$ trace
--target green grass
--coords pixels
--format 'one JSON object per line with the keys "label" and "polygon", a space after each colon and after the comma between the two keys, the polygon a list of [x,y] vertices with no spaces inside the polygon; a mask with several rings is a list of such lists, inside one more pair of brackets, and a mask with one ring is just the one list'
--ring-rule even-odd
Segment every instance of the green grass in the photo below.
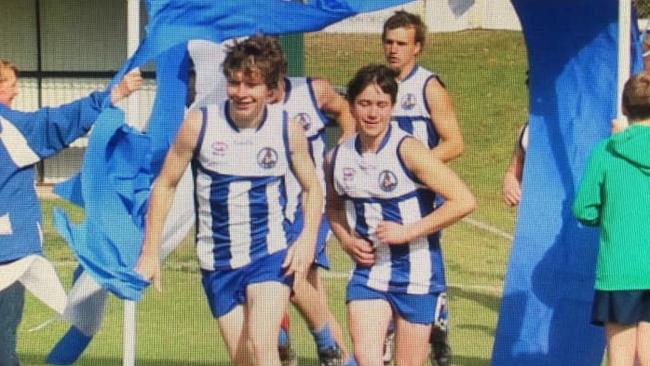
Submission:
{"label": "green grass", "polygon": [[[507,232],[513,231],[516,212],[501,202],[500,185],[502,176],[511,154],[518,126],[525,120],[527,112],[527,94],[524,83],[527,60],[522,34],[517,32],[485,31],[430,34],[420,64],[439,73],[452,95],[466,143],[466,150],[463,156],[453,163],[453,167],[467,182],[478,199],[479,207],[472,217]],[[226,352],[203,295],[192,245],[188,240],[166,263],[164,274],[164,293],[160,295],[150,291],[138,306],[138,365],[228,365]],[[450,292],[451,335],[456,365],[489,365],[505,269],[510,249],[510,241],[462,222],[444,231],[443,242]],[[377,35],[318,35],[306,36],[307,74],[329,78],[336,85],[344,85],[359,67],[368,63],[382,62],[379,39]],[[30,295],[19,335],[19,352],[24,365],[41,365],[45,356],[67,327],[62,321],[36,332],[27,331],[54,315]],[[121,363],[122,304],[113,298],[103,327],[78,365],[115,365]],[[46,251],[49,258],[62,264],[57,267],[64,282],[68,283],[74,266],[72,254],[53,230],[50,221],[51,206],[62,202],[45,200],[43,204],[46,215],[45,231]],[[317,365],[313,343],[304,325],[293,310],[292,336],[303,365]],[[324,280],[330,294],[330,304],[336,316],[345,325],[344,291],[346,282],[344,278],[329,276]],[[333,240],[329,248],[335,273],[347,272],[352,265]],[[77,209],[72,216],[79,221],[83,215]]]}

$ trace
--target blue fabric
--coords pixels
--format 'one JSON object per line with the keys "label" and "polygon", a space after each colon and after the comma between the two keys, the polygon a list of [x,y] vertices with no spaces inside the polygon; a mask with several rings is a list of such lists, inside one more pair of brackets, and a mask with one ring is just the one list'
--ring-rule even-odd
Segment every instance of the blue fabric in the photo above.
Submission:
{"label": "blue fabric", "polygon": [[[610,123],[616,112],[617,38],[617,2],[606,0],[555,0],[537,1],[513,0],[514,5],[523,26],[530,64],[530,141],[524,169],[523,196],[519,207],[516,231],[507,272],[492,358],[492,365],[600,365],[606,340],[602,330],[589,324],[599,232],[578,225],[571,213],[571,206],[584,166],[592,148],[610,133]],[[635,66],[638,70],[640,58],[635,54]]]}
{"label": "blue fabric", "polygon": [[139,256],[143,236],[144,216],[152,176],[149,168],[151,156],[149,137],[139,133],[123,123],[125,114],[116,108],[109,108],[104,110],[97,120],[87,150],[82,167],[81,185],[83,197],[91,197],[85,200],[86,221],[78,225],[73,224],[61,210],[57,209],[54,214],[56,228],[72,247],[81,265],[104,287],[123,299],[138,300],[147,284],[133,269]]}
{"label": "blue fabric", "polygon": [[[34,112],[22,112],[0,105],[0,116],[2,120],[4,138],[0,141],[0,199],[0,215],[10,223],[11,234],[0,235],[0,263],[19,259],[31,254],[42,254],[41,227],[41,209],[34,187],[34,164],[44,158],[51,156],[64,148],[77,138],[88,131],[99,115],[102,101],[108,99],[108,92],[92,94],[88,97],[54,108],[44,108]],[[18,137],[7,137],[13,131]]]}

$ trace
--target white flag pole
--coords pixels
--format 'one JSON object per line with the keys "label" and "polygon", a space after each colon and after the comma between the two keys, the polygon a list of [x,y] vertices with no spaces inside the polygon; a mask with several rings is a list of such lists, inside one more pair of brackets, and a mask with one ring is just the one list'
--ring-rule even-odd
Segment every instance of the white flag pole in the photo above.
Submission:
{"label": "white flag pole", "polygon": [[617,85],[617,117],[619,118],[623,116],[622,109],[622,96],[624,86],[630,75],[631,65],[630,59],[631,49],[631,0],[619,0],[618,37],[618,62]]}
{"label": "white flag pole", "polygon": [[[135,366],[136,344],[136,302],[126,300],[124,304],[123,337],[123,366]],[[129,56],[133,55],[139,44],[140,38],[140,0],[127,0],[127,52]],[[139,104],[140,100],[138,93],[134,93],[128,99],[127,120],[131,124],[136,124],[139,119]]]}

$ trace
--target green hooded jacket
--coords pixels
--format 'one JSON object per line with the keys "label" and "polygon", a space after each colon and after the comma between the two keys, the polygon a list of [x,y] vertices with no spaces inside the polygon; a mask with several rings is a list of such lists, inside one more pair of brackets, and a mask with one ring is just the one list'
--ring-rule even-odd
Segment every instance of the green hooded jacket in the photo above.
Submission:
{"label": "green hooded jacket", "polygon": [[576,218],[585,225],[600,226],[600,248],[598,256],[596,280],[595,288],[599,290],[633,290],[650,289],[650,125],[633,125],[624,131],[614,135],[599,144],[592,153],[573,205],[573,212]]}

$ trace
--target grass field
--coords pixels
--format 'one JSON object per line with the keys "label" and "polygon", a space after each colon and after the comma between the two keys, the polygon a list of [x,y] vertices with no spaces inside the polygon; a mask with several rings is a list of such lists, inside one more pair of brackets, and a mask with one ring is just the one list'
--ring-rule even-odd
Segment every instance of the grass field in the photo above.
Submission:
{"label": "grass field", "polygon": [[[479,207],[471,218],[509,233],[513,231],[516,212],[502,204],[500,193],[500,181],[511,154],[517,128],[526,118],[528,101],[524,83],[527,60],[522,34],[518,32],[486,31],[466,31],[454,33],[430,35],[420,64],[439,73],[453,97],[465,139],[466,150],[463,156],[452,164],[454,169],[466,180],[478,199]],[[214,321],[211,317],[202,291],[192,245],[188,241],[166,262],[164,276],[164,293],[160,295],[151,291],[138,306],[138,365],[227,365],[227,355]],[[510,240],[462,221],[444,232],[443,240],[450,292],[451,335],[456,365],[488,365],[498,313],[503,280],[510,247]],[[306,36],[306,56],[307,74],[329,78],[335,84],[344,85],[358,67],[365,64],[382,62],[379,37],[375,35],[319,35]],[[32,297],[28,297],[23,323],[19,331],[19,351],[23,365],[42,365],[46,354],[68,327],[59,321],[39,331],[28,331],[52,317],[53,313]],[[112,298],[103,328],[78,365],[116,365],[121,363],[122,304]],[[344,290],[346,279],[342,276],[352,265],[333,240],[329,247],[334,269],[324,278],[329,291],[331,307],[340,321],[345,324]],[[62,201],[44,200],[43,207],[46,215],[45,236],[47,256],[58,264],[57,269],[65,283],[69,283],[75,264],[70,252],[51,226],[50,217],[52,205],[62,206]],[[317,365],[313,343],[302,321],[293,311],[292,336],[301,360],[300,365]],[[81,213],[75,210],[75,215],[80,219]]]}

